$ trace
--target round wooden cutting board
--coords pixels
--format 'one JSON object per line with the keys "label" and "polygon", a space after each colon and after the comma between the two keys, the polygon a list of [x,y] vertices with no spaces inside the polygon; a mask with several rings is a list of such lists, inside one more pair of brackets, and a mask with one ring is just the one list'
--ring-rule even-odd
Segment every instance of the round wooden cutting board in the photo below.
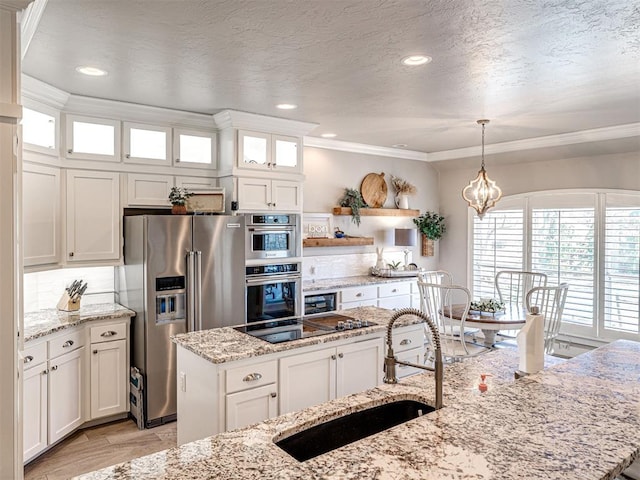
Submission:
{"label": "round wooden cutting board", "polygon": [[363,179],[360,190],[364,201],[365,201],[370,208],[381,208],[387,197],[387,185],[384,177],[384,173],[377,174],[375,173],[369,173]]}

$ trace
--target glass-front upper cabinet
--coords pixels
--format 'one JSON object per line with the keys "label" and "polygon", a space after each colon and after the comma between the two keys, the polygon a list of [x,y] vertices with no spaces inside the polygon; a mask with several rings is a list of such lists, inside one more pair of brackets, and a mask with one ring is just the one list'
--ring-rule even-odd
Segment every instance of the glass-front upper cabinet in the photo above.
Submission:
{"label": "glass-front upper cabinet", "polygon": [[217,167],[216,156],[216,137],[215,133],[181,129],[174,129],[174,142],[173,146],[174,154],[174,165],[182,167],[186,167],[206,169],[214,169]]}
{"label": "glass-front upper cabinet", "polygon": [[301,171],[300,152],[300,143],[298,138],[257,132],[238,130],[238,168],[245,168],[266,169],[274,171]]}
{"label": "glass-front upper cabinet", "polygon": [[124,136],[123,140],[124,162],[157,165],[170,165],[171,141],[171,128],[165,127],[124,122]]}
{"label": "glass-front upper cabinet", "polygon": [[110,120],[91,117],[72,115],[67,115],[65,124],[66,128],[66,157],[72,159],[82,159],[106,161],[114,161],[116,162],[120,160],[120,122],[115,120]]}
{"label": "glass-front upper cabinet", "polygon": [[35,150],[50,154],[56,154],[57,142],[57,130],[58,126],[57,115],[52,115],[32,109],[27,108],[23,108],[23,116],[22,120],[23,132],[23,143],[26,148]]}

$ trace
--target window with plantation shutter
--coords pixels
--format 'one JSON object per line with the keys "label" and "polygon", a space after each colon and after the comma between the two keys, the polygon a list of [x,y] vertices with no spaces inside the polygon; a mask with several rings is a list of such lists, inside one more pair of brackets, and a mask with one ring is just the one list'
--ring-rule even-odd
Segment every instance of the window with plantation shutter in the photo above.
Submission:
{"label": "window with plantation shutter", "polygon": [[531,271],[547,274],[548,284],[555,285],[566,282],[570,285],[564,310],[563,321],[591,326],[594,319],[595,263],[595,241],[594,237],[595,217],[595,208],[534,208],[532,212],[531,239]]}
{"label": "window with plantation shutter", "polygon": [[497,298],[497,292],[495,292],[494,281],[496,273],[501,270],[523,270],[523,262],[524,230],[523,215],[523,209],[490,210],[481,221],[476,215],[473,225],[473,298]]}
{"label": "window with plantation shutter", "polygon": [[625,198],[620,195],[612,195],[607,201],[605,213],[604,252],[604,328],[608,330],[638,334],[639,330],[640,306],[640,204],[637,199],[630,197]]}

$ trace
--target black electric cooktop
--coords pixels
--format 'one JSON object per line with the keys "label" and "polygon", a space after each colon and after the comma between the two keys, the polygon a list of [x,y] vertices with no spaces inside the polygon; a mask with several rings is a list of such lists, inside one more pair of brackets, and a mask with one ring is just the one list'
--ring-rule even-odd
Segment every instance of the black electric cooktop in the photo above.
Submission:
{"label": "black electric cooktop", "polygon": [[246,325],[233,328],[239,331],[271,343],[279,343],[328,334],[338,331],[342,331],[369,327],[377,324],[370,321],[361,321],[348,316],[337,314],[329,313],[300,319],[271,320],[246,324]]}

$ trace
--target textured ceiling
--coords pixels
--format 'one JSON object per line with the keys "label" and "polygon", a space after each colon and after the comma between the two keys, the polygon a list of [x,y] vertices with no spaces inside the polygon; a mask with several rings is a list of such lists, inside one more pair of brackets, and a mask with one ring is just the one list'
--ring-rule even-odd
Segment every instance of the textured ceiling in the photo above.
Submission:
{"label": "textured ceiling", "polygon": [[[70,93],[211,114],[227,108],[320,123],[311,135],[334,131],[340,140],[383,146],[405,143],[411,151],[435,152],[477,145],[481,135],[475,120],[488,117],[487,144],[624,124],[640,122],[640,4],[634,0],[454,0],[417,1],[413,0],[252,0],[168,1],[158,0],[49,0],[23,62],[23,72]],[[401,57],[420,52],[434,57],[432,63],[419,67],[402,66]],[[77,65],[92,65],[108,70],[108,77],[87,78],[74,71]],[[283,102],[299,104],[296,111],[281,112],[274,105]]]}

